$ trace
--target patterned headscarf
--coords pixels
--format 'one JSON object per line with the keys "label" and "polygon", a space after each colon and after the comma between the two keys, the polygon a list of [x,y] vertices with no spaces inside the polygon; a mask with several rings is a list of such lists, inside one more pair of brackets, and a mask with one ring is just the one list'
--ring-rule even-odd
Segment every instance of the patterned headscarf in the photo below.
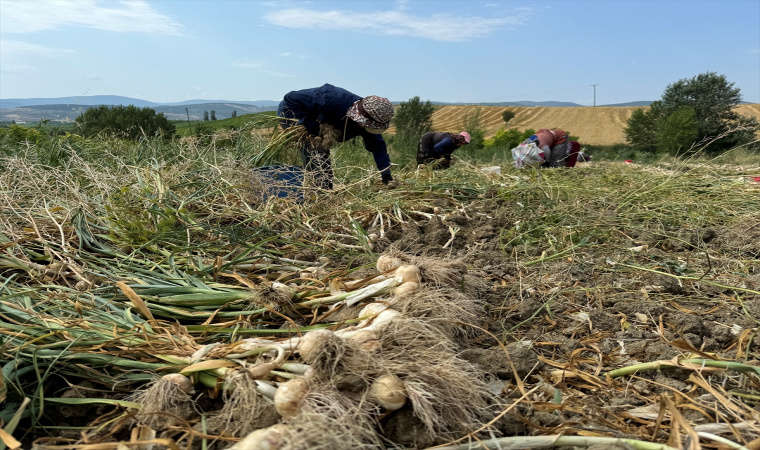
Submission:
{"label": "patterned headscarf", "polygon": [[466,139],[464,135],[452,133],[448,133],[450,138],[453,142],[455,144],[467,144]]}
{"label": "patterned headscarf", "polygon": [[375,96],[369,96],[355,102],[348,110],[347,116],[361,125],[366,128],[383,129],[387,129],[394,114],[393,104],[386,98]]}

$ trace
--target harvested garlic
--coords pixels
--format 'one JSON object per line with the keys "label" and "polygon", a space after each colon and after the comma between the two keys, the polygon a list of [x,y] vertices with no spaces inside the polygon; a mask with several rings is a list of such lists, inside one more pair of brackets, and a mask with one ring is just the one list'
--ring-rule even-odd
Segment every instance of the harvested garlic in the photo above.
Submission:
{"label": "harvested garlic", "polygon": [[397,410],[404,406],[407,399],[407,395],[403,381],[398,377],[394,375],[386,375],[378,378],[372,383],[368,392],[368,398],[388,410]]}
{"label": "harvested garlic", "polygon": [[288,381],[280,386],[274,396],[274,406],[278,413],[286,420],[294,417],[298,412],[302,398],[309,392],[309,382],[304,378],[296,378]]}
{"label": "harvested garlic", "polygon": [[378,258],[376,268],[381,272],[385,272],[390,270],[395,269],[405,264],[401,259],[385,255],[383,255]]}

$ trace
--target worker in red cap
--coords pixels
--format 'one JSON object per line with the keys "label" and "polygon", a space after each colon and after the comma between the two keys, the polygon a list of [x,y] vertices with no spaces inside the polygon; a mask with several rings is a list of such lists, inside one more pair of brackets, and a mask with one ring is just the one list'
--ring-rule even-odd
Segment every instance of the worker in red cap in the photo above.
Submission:
{"label": "worker in red cap", "polygon": [[416,157],[418,165],[423,164],[429,165],[434,169],[446,169],[450,167],[452,160],[452,153],[457,149],[470,143],[472,137],[466,132],[462,132],[458,134],[442,132],[430,132],[422,135],[419,143]]}
{"label": "worker in red cap", "polygon": [[383,183],[387,184],[393,180],[390,169],[391,163],[386,144],[381,135],[388,127],[394,114],[393,104],[386,98],[377,96],[361,97],[341,88],[326,84],[321,87],[288,92],[278,106],[277,115],[283,118],[281,125],[284,129],[293,126],[303,126],[308,137],[301,142],[301,156],[306,170],[313,175],[316,186],[325,189],[333,189],[333,172],[330,159],[330,146],[358,137],[363,139],[366,150],[372,153]]}

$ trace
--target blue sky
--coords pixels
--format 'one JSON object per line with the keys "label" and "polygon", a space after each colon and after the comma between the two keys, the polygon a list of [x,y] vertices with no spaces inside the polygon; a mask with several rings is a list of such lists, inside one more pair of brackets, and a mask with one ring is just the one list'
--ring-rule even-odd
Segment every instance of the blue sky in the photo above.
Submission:
{"label": "blue sky", "polygon": [[685,1],[648,0],[548,1],[455,0],[339,1],[154,0],[114,1],[78,0],[1,0],[0,5],[0,98],[53,97],[84,95],[123,95],[162,103],[192,99],[277,100],[288,91],[332,83],[364,96],[373,94],[399,101],[418,95],[424,99],[453,102],[539,101],[556,100],[590,105],[594,99],[591,84],[597,84],[597,105],[659,98],[666,84],[710,70],[724,74],[742,90],[745,101],[760,103],[760,0]]}

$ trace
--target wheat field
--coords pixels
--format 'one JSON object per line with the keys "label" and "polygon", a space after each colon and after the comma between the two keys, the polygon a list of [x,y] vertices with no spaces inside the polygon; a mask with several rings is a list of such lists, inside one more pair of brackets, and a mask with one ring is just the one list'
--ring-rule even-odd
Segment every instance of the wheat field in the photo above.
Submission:
{"label": "wheat field", "polygon": [[[484,106],[481,110],[481,122],[488,138],[493,136],[500,128],[505,126],[501,116],[504,110],[512,110],[516,115],[509,123],[509,128],[527,129],[560,128],[579,138],[582,143],[596,145],[608,145],[625,142],[623,131],[628,119],[638,107],[506,107]],[[437,108],[433,116],[433,128],[438,131],[460,131],[463,118],[477,108],[477,106],[446,105]],[[754,116],[760,119],[760,104],[746,104],[735,107],[740,114]],[[395,133],[392,127],[388,132]]]}

